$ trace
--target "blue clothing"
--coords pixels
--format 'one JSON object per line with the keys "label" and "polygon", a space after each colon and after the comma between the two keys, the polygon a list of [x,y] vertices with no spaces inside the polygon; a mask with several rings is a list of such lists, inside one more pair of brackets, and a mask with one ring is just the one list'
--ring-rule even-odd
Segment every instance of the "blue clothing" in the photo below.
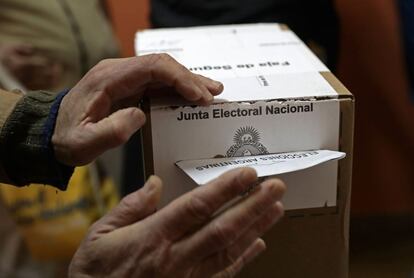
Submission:
{"label": "blue clothing", "polygon": [[399,3],[400,14],[402,26],[402,31],[405,50],[406,60],[408,69],[408,73],[410,84],[410,89],[411,95],[414,101],[414,0],[400,0]]}

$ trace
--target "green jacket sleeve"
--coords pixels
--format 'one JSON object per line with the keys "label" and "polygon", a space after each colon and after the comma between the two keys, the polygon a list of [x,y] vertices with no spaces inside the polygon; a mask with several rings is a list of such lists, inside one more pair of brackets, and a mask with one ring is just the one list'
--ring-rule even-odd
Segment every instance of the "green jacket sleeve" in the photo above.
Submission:
{"label": "green jacket sleeve", "polygon": [[33,183],[40,183],[52,185],[60,189],[65,189],[68,182],[73,172],[73,168],[61,164],[55,159],[51,142],[51,138],[53,133],[59,107],[61,101],[66,92],[57,95],[49,92],[38,91],[36,92],[31,92],[19,99],[3,124],[0,131],[0,180],[16,185],[21,186]]}

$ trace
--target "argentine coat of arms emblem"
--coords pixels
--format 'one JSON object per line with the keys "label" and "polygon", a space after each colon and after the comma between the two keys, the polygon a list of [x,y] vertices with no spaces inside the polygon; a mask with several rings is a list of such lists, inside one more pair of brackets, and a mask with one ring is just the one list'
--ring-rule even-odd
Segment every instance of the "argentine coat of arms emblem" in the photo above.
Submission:
{"label": "argentine coat of arms emblem", "polygon": [[250,126],[245,126],[247,127],[242,127],[237,130],[233,138],[234,143],[227,152],[227,157],[239,157],[257,155],[268,154],[266,147],[260,143],[260,135],[258,131],[254,128]]}

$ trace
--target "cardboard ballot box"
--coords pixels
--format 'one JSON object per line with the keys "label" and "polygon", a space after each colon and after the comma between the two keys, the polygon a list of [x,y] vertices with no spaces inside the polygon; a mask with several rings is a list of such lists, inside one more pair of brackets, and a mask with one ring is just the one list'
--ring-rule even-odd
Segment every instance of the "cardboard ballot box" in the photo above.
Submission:
{"label": "cardboard ballot box", "polygon": [[[178,98],[154,99],[145,107],[148,119],[143,135],[145,170],[147,174],[158,174],[166,183],[163,199],[164,204],[215,177],[224,170],[240,166],[254,166],[263,177],[276,174],[287,183],[287,191],[283,201],[286,211],[284,219],[265,235],[268,250],[242,272],[241,277],[348,277],[348,235],[351,176],[354,101],[352,95],[298,38],[295,34],[283,25],[273,24],[252,24],[221,26],[150,30],[138,32],[136,38],[136,50],[139,55],[154,53],[168,53],[192,71],[221,81],[224,85],[224,92],[208,107],[195,106]],[[347,154],[342,160],[335,160],[345,155],[331,157],[337,150]]]}

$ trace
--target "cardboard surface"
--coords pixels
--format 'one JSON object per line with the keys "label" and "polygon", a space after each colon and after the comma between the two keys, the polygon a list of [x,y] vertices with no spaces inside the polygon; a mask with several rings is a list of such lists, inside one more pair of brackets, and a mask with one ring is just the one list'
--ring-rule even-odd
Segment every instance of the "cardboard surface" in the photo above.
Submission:
{"label": "cardboard surface", "polygon": [[[286,217],[265,236],[268,247],[266,253],[244,271],[241,277],[347,277],[348,249],[349,201],[350,197],[353,126],[353,97],[346,89],[317,59],[291,31],[273,24],[190,28],[139,32],[138,53],[154,53],[166,51],[193,71],[218,79],[225,84],[225,92],[209,107],[192,106],[179,99],[158,99],[146,104],[145,109],[150,123],[144,130],[144,154],[147,174],[157,174],[171,185],[165,187],[162,203],[167,203],[198,185],[173,164],[179,160],[206,159],[217,157],[241,157],[245,155],[260,155],[274,153],[324,149],[346,153],[346,158],[338,162],[334,161],[301,171],[279,175],[287,184],[288,189],[283,201],[287,210]],[[273,58],[285,59],[291,67],[281,68],[283,63],[275,64],[279,67],[263,73],[257,67],[263,57],[273,61]],[[225,72],[222,68],[204,70],[202,65],[206,61],[234,65],[236,70]],[[248,68],[237,67],[237,63],[230,63],[227,54],[230,49],[241,65],[255,65]],[[234,34],[242,35],[243,46],[234,52]],[[216,44],[214,38],[207,39],[212,33],[217,35],[230,46]],[[165,48],[165,44],[178,43],[188,42],[178,48]],[[267,46],[270,50],[258,55],[254,48]],[[202,42],[207,48],[201,48],[196,42]],[[271,39],[266,44],[261,39]],[[326,194],[322,199],[320,193]],[[233,39],[226,40],[228,35]]]}
{"label": "cardboard surface", "polygon": [[354,101],[343,100],[341,104],[341,122],[339,150],[347,153],[347,157],[338,162],[338,184],[337,205],[334,210],[318,209],[287,211],[285,217],[264,236],[267,246],[266,252],[245,268],[239,277],[247,278],[260,277],[280,277],[299,278],[303,277],[316,278],[348,278],[349,245],[349,221],[352,169],[352,156],[353,144],[352,140],[354,128]]}

